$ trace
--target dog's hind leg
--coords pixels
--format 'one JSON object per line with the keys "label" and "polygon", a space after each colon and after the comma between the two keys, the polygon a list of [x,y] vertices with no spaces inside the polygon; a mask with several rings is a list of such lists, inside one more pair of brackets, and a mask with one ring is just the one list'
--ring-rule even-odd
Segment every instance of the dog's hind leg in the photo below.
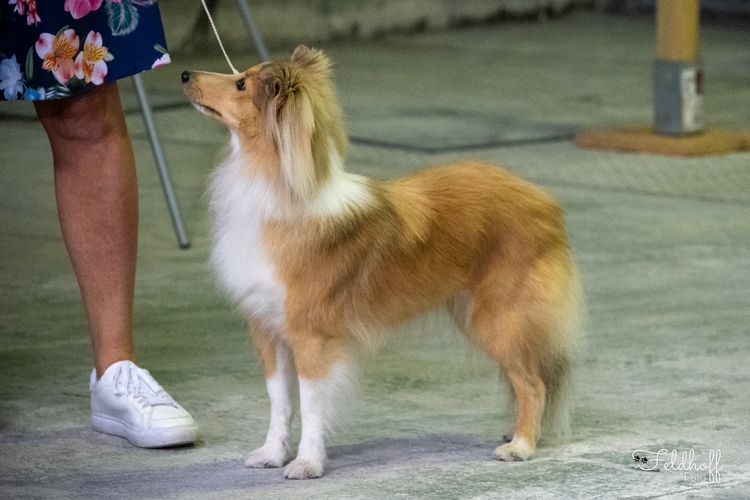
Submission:
{"label": "dog's hind leg", "polygon": [[508,305],[508,299],[494,289],[480,288],[476,295],[465,292],[457,295],[448,304],[448,309],[458,327],[470,340],[481,348],[488,356],[497,361],[510,382],[510,396],[516,401],[518,408],[517,421],[502,437],[505,444],[497,448],[494,457],[506,461],[519,461],[529,459],[535,453],[536,439],[544,408],[545,388],[541,379],[535,372],[535,368],[531,353],[523,352],[520,339],[524,336],[522,331],[525,327],[523,319],[513,313],[513,306]]}
{"label": "dog's hind leg", "polygon": [[517,403],[518,413],[512,439],[495,450],[494,457],[504,461],[517,461],[529,459],[535,452],[543,417],[547,418],[563,427],[569,406],[569,370],[568,351],[575,328],[579,302],[577,276],[565,249],[550,251],[529,264],[514,271],[508,267],[486,280],[475,289],[470,331],[466,334],[491,357],[497,361],[507,376]]}
{"label": "dog's hind leg", "polygon": [[531,458],[534,454],[545,406],[546,390],[543,380],[539,372],[537,356],[530,347],[523,344],[517,340],[522,333],[524,320],[507,313],[500,318],[483,318],[483,313],[479,312],[475,317],[474,329],[480,338],[480,346],[494,359],[498,361],[510,384],[517,406],[517,419],[511,436],[502,436],[507,443],[500,446],[494,451],[494,458],[505,461],[522,461]]}
{"label": "dog's hind leg", "polygon": [[248,454],[245,460],[245,466],[255,468],[282,467],[290,454],[289,437],[292,417],[297,398],[297,377],[291,350],[287,345],[273,338],[271,334],[256,322],[252,322],[252,335],[253,341],[264,368],[266,379],[266,385],[270,400],[270,425],[264,445]]}
{"label": "dog's hind leg", "polygon": [[545,402],[545,387],[541,379],[537,374],[529,373],[518,367],[510,370],[506,368],[508,377],[516,394],[518,409],[517,422],[511,441],[496,448],[493,456],[499,460],[506,461],[521,461],[529,459],[534,455]]}
{"label": "dog's hind leg", "polygon": [[347,399],[351,394],[351,389],[354,385],[353,362],[344,343],[336,339],[313,334],[298,336],[291,342],[299,376],[300,408],[302,431],[297,457],[285,467],[285,477],[291,479],[308,479],[322,476],[326,462],[325,437],[336,425],[350,405]]}

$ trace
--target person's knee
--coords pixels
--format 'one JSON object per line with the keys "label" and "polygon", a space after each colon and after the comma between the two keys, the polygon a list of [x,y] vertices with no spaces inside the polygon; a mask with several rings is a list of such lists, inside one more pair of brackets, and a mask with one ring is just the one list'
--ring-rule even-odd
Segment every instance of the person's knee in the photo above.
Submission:
{"label": "person's knee", "polygon": [[35,101],[36,111],[51,141],[62,141],[66,142],[81,141],[92,143],[98,142],[113,134],[126,133],[122,109],[116,84],[112,83],[100,86],[78,96],[56,100],[46,101]]}

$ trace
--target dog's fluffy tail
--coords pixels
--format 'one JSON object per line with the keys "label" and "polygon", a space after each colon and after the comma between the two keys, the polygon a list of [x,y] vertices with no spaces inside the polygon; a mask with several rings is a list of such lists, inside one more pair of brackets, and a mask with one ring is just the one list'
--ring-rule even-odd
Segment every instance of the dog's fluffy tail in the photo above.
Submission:
{"label": "dog's fluffy tail", "polygon": [[584,324],[586,315],[582,289],[577,269],[571,263],[570,274],[565,287],[564,299],[560,306],[554,319],[552,335],[555,340],[552,344],[550,351],[541,360],[541,376],[546,388],[545,412],[543,418],[543,425],[553,432],[558,438],[565,439],[570,438],[570,418],[573,406],[571,372],[571,357],[576,349],[581,346]]}

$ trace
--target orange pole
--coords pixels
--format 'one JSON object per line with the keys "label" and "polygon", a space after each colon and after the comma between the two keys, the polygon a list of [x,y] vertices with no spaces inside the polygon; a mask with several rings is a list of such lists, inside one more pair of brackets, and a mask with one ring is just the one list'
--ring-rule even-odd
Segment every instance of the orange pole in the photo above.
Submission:
{"label": "orange pole", "polygon": [[657,58],[675,61],[694,61],[698,58],[699,34],[699,0],[657,0]]}

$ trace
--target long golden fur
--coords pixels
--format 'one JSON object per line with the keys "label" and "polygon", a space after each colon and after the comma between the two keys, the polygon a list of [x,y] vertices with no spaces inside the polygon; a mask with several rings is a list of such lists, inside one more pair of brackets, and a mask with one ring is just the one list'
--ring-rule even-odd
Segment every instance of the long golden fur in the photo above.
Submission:
{"label": "long golden fur", "polygon": [[287,62],[261,63],[236,76],[191,71],[183,74],[185,93],[199,110],[224,122],[233,133],[233,152],[214,175],[210,196],[215,226],[212,259],[223,285],[250,321],[254,343],[264,366],[271,402],[271,424],[265,445],[249,455],[245,464],[254,467],[280,467],[287,461],[289,428],[295,393],[299,390],[303,435],[297,457],[285,467],[286,478],[320,477],[325,463],[324,436],[335,418],[337,394],[345,389],[357,346],[373,343],[385,328],[436,306],[447,306],[461,331],[494,361],[507,376],[519,410],[512,440],[498,447],[493,455],[500,460],[526,460],[534,453],[543,415],[564,424],[569,396],[569,347],[580,326],[581,289],[567,240],[562,209],[544,191],[495,166],[480,162],[465,162],[431,168],[400,179],[383,181],[352,175],[342,170],[348,144],[341,112],[333,92],[329,60],[320,52],[300,45]]}

